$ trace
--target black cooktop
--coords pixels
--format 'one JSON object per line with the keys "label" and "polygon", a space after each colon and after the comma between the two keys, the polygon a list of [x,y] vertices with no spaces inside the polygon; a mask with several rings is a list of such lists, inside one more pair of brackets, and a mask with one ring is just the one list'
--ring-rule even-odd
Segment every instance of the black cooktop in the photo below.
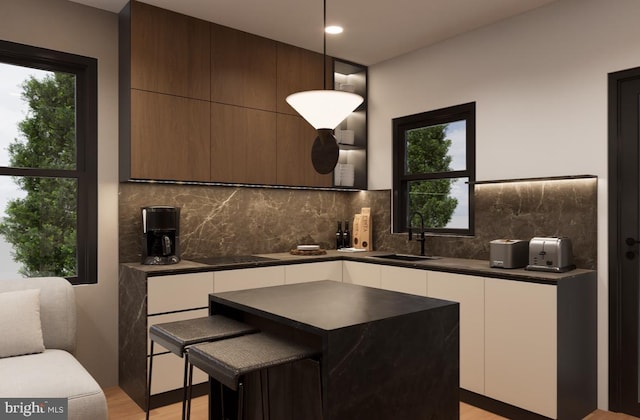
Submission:
{"label": "black cooktop", "polygon": [[219,256],[202,258],[198,258],[188,259],[191,261],[204,264],[213,265],[235,264],[250,263],[266,261],[273,261],[273,258],[263,257],[251,255],[233,255],[231,256]]}

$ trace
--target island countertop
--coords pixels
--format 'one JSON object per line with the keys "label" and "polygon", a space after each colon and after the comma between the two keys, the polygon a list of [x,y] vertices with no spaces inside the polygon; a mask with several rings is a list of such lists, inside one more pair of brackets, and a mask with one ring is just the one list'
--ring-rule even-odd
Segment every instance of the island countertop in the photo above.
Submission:
{"label": "island countertop", "polygon": [[321,334],[334,330],[429,310],[448,305],[453,302],[343,283],[332,281],[317,281],[308,283],[298,283],[272,287],[218,293],[210,294],[210,306],[214,312],[220,305],[230,307],[286,324],[293,327]]}

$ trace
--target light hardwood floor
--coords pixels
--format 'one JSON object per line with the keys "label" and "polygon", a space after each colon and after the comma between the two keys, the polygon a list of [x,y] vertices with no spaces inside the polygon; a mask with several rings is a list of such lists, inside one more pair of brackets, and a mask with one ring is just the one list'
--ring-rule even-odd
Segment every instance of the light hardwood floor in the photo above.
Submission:
{"label": "light hardwood floor", "polygon": [[[107,399],[110,420],[145,420],[145,413],[118,387],[104,389]],[[505,418],[464,403],[460,403],[460,420],[499,420]],[[179,403],[152,410],[150,414],[150,420],[173,420],[180,419],[181,413],[181,403]],[[207,420],[208,401],[206,396],[195,398],[192,403],[191,420]],[[588,420],[639,420],[638,418],[626,415],[598,410],[584,418]]]}

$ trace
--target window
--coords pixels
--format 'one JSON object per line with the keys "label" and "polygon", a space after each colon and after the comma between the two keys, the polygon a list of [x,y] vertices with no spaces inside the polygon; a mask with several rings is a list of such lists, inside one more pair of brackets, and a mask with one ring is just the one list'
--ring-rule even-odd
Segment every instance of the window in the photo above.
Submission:
{"label": "window", "polygon": [[0,40],[0,153],[0,267],[0,274],[5,276],[17,274],[30,277],[51,276],[65,277],[74,284],[97,282],[97,63],[95,59]]}
{"label": "window", "polygon": [[419,227],[421,222],[418,212],[423,218],[426,231],[447,234],[472,235],[474,226],[473,209],[473,183],[475,179],[475,102],[393,119],[393,232],[407,232],[409,226]]}

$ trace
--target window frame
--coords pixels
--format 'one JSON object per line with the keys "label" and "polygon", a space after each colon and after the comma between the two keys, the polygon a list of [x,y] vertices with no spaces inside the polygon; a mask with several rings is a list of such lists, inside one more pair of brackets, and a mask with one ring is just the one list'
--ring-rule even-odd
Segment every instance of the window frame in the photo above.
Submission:
{"label": "window frame", "polygon": [[98,84],[97,59],[8,41],[0,40],[0,62],[50,71],[71,73],[76,76],[76,169],[72,170],[29,168],[17,168],[0,166],[0,176],[17,176],[67,178],[75,178],[78,184],[76,255],[77,263],[76,276],[66,278],[73,284],[97,284],[97,237],[98,230],[97,165],[98,161],[97,152],[97,94]]}
{"label": "window frame", "polygon": [[[475,152],[476,125],[475,118],[476,102],[471,102],[463,104],[396,118],[392,119],[393,151],[392,222],[392,233],[404,233],[408,231],[407,221],[408,217],[407,213],[409,204],[408,189],[409,181],[424,181],[441,179],[468,178],[469,220],[468,229],[450,228],[425,228],[425,231],[435,234],[473,236],[475,231],[474,214]],[[405,174],[406,160],[406,132],[413,129],[455,122],[455,121],[466,120],[466,169],[444,172],[420,174]]]}

